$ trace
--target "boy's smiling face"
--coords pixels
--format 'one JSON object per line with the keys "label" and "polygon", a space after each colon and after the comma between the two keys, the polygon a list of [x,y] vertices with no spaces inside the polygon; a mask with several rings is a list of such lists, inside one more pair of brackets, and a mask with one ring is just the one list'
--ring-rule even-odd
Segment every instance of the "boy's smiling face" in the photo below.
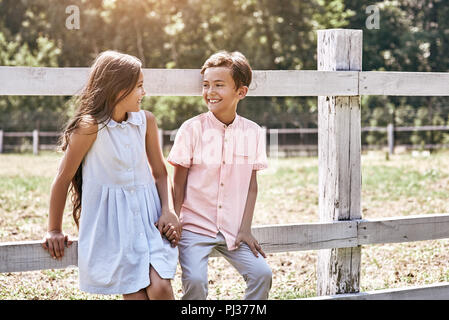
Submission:
{"label": "boy's smiling face", "polygon": [[244,98],[247,92],[248,88],[245,86],[237,89],[234,81],[231,75],[231,70],[226,67],[211,67],[206,69],[203,75],[203,87],[202,94],[208,108],[215,116],[217,119],[226,124],[231,123],[235,117],[238,101]]}

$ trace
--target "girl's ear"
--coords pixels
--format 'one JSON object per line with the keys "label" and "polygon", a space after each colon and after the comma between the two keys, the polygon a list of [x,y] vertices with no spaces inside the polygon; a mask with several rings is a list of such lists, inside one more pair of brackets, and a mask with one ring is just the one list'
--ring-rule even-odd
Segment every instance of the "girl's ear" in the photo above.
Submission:
{"label": "girl's ear", "polygon": [[238,89],[238,93],[239,99],[241,99],[245,98],[248,92],[248,88],[247,86],[243,86]]}

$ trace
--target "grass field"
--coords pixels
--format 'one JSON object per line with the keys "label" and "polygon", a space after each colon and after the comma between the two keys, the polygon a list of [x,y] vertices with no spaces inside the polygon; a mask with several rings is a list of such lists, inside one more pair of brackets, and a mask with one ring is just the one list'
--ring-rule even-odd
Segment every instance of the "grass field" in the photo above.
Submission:
{"label": "grass field", "polygon": [[[362,204],[363,218],[371,218],[438,213],[449,213],[449,168],[448,163],[449,151],[433,153],[430,157],[413,157],[409,154],[395,155],[387,161],[383,153],[370,153],[362,155]],[[0,241],[39,240],[45,234],[50,185],[58,167],[59,154],[47,152],[37,156],[26,154],[0,154]],[[259,192],[253,225],[318,222],[318,158],[270,159],[270,168],[258,174]],[[393,244],[362,246],[362,260],[361,291],[381,289],[403,287],[449,281],[449,240],[440,240]],[[78,289],[76,267],[66,269],[0,274],[0,299],[121,299],[121,296],[108,296],[85,294]],[[287,299],[316,296],[316,251],[268,254],[267,260],[273,271],[273,284],[269,299]],[[242,299],[245,287],[243,278],[222,258],[211,258],[209,264],[209,299]],[[77,234],[68,209],[64,216],[64,231],[76,238]],[[176,298],[181,298],[180,266],[173,282]]]}

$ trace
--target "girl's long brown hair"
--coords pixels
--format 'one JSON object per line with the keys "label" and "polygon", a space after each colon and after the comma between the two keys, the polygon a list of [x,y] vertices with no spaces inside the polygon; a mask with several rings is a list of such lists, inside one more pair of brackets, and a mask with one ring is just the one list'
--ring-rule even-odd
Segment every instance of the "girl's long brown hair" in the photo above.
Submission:
{"label": "girl's long brown hair", "polygon": [[[66,151],[69,144],[71,135],[79,128],[81,124],[98,124],[98,131],[102,129],[108,122],[111,118],[116,105],[121,101],[133,90],[137,83],[142,65],[140,60],[133,56],[113,51],[105,51],[97,56],[92,66],[88,81],[81,94],[76,101],[76,110],[74,116],[70,119],[65,128],[61,137],[59,145],[62,151]],[[71,201],[73,206],[72,214],[78,229],[81,212],[82,185],[82,162],[78,168],[70,184]],[[100,123],[104,126],[100,128]]]}

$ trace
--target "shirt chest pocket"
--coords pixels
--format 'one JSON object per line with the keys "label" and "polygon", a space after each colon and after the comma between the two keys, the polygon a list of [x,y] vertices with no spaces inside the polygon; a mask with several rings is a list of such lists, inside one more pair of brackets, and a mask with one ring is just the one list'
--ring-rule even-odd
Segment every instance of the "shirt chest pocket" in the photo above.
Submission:
{"label": "shirt chest pocket", "polygon": [[234,150],[233,157],[233,164],[249,164],[248,159],[249,161],[249,155],[248,150]]}
{"label": "shirt chest pocket", "polygon": [[254,164],[255,156],[257,151],[257,147],[256,143],[253,139],[249,139],[244,135],[240,136],[235,136],[234,140],[233,151],[233,164],[242,165],[250,165]]}

